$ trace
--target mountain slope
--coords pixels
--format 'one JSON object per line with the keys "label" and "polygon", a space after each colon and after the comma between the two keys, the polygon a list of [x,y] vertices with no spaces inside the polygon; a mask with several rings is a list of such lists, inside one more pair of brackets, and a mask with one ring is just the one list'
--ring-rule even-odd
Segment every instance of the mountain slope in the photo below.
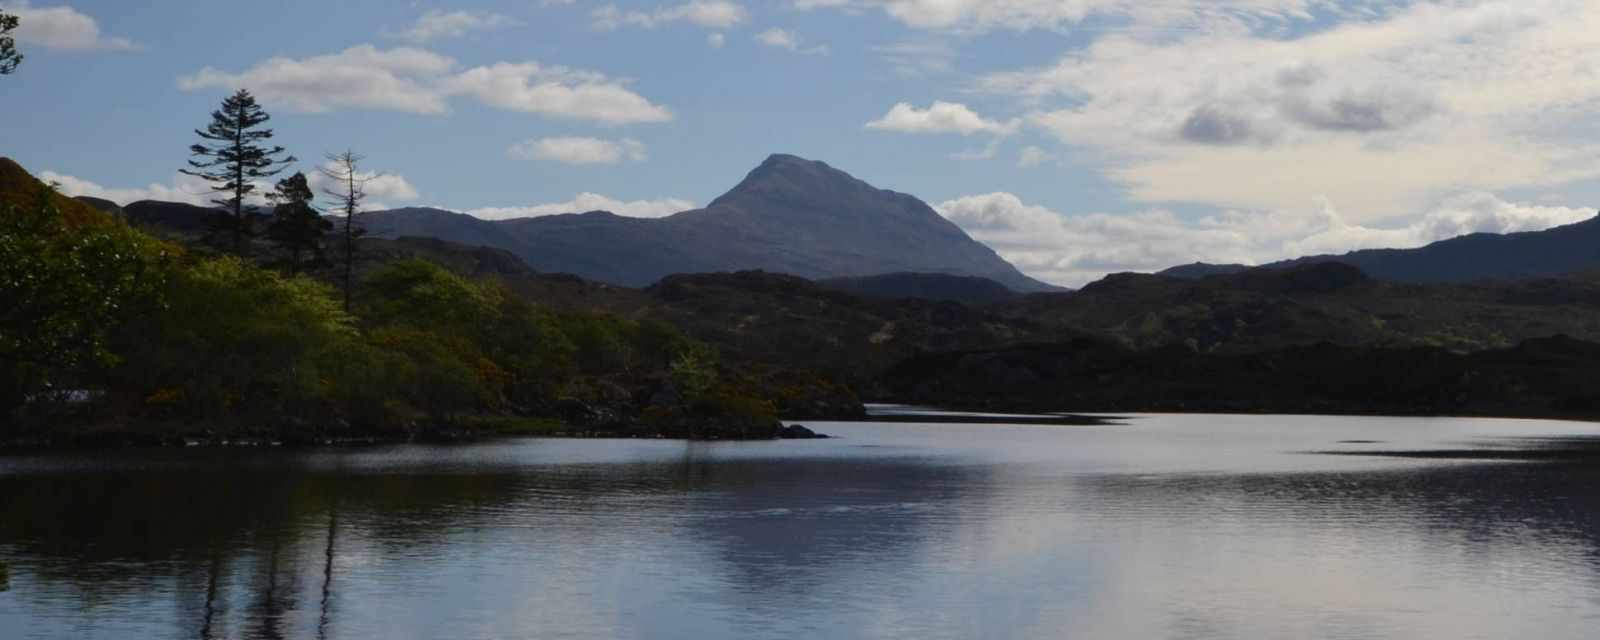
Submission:
{"label": "mountain slope", "polygon": [[[1414,283],[1455,283],[1494,279],[1513,280],[1553,276],[1600,268],[1600,216],[1586,221],[1540,231],[1503,234],[1477,233],[1440,241],[1416,249],[1382,249],[1355,251],[1342,255],[1311,256],[1264,265],[1273,268],[1324,262],[1340,262],[1351,265],[1380,280]],[[1237,265],[1216,265],[1194,264],[1168,269],[1160,275],[1189,278],[1236,272],[1245,268]]]}
{"label": "mountain slope", "polygon": [[407,209],[369,213],[363,221],[379,237],[426,236],[511,250],[539,271],[567,272],[620,285],[646,286],[675,273],[720,272],[757,269],[814,278],[850,277],[903,272],[941,273],[989,278],[1019,292],[1049,291],[1053,287],[1023,275],[991,249],[975,241],[920,200],[904,194],[878,189],[826,164],[786,155],[772,155],[738,185],[705,208],[656,219],[627,218],[603,212],[489,221],[435,209]]}
{"label": "mountain slope", "polygon": [[892,273],[882,275],[839,278],[821,280],[816,283],[823,288],[850,293],[859,297],[887,299],[914,299],[955,302],[971,305],[982,305],[1015,299],[1019,295],[995,281],[979,277],[921,273]]}

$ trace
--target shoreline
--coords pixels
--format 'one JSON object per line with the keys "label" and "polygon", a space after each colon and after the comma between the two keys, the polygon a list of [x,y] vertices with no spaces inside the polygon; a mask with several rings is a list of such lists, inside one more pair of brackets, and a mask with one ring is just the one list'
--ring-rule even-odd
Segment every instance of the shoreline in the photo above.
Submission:
{"label": "shoreline", "polygon": [[[425,429],[404,433],[374,433],[333,436],[300,437],[271,434],[202,435],[149,428],[90,429],[47,436],[35,435],[0,438],[0,452],[203,448],[208,449],[326,449],[357,448],[401,444],[465,444],[512,438],[675,440],[690,442],[755,442],[830,438],[825,434],[812,431],[801,422],[825,425],[832,423],[949,424],[1084,427],[1091,426],[1121,426],[1145,416],[1296,416],[1416,419],[1474,419],[1582,423],[1600,426],[1600,416],[1515,414],[1404,414],[1377,412],[1319,412],[1222,410],[1086,412],[1030,412],[1025,409],[906,405],[917,413],[783,420],[772,437],[687,437],[649,429],[599,429],[542,419],[503,419],[490,422],[494,427]],[[981,415],[974,412],[994,413],[1005,410],[1005,415]]]}

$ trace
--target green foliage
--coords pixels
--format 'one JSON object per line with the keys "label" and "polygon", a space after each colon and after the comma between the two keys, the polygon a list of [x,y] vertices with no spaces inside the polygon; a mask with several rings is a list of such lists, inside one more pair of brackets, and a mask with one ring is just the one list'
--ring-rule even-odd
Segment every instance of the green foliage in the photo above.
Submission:
{"label": "green foliage", "polygon": [[[770,436],[776,423],[774,404],[728,378],[713,350],[657,319],[632,320],[602,313],[558,313],[516,295],[500,282],[468,279],[433,263],[415,260],[392,262],[371,273],[362,286],[358,313],[346,313],[338,292],[322,281],[260,268],[237,257],[195,259],[95,211],[73,220],[62,214],[57,194],[41,189],[35,207],[0,200],[0,298],[20,302],[0,309],[0,408],[9,418],[30,414],[50,389],[81,389],[72,424],[103,429],[131,419],[142,433],[191,434],[201,431],[224,437],[269,436],[310,442],[340,436],[478,433],[648,433],[713,438]],[[279,183],[279,220],[289,226],[310,211],[308,186],[298,174]],[[639,424],[658,425],[656,431],[632,432]],[[64,423],[58,418],[36,424],[50,429]]]}
{"label": "green foliage", "polygon": [[121,224],[69,225],[51,201],[52,192],[44,189],[33,207],[7,203],[0,211],[0,300],[9,301],[0,310],[0,417],[18,407],[27,396],[49,390],[80,388],[97,372],[118,362],[118,357],[108,346],[112,328],[132,317],[159,309],[161,292],[169,276],[173,253],[169,247]]}
{"label": "green foliage", "polygon": [[399,370],[396,392],[409,403],[436,421],[449,422],[463,415],[497,409],[504,375],[495,363],[485,358],[471,342],[459,337],[445,336],[411,327],[390,327],[374,331],[371,336],[372,344],[386,351],[404,356],[407,360]]}
{"label": "green foliage", "polygon": [[244,416],[257,420],[312,416],[324,389],[315,357],[357,337],[351,318],[342,312],[327,285],[302,277],[286,277],[248,265],[235,257],[203,261],[177,274],[166,291],[166,308],[129,323],[121,339],[121,350],[128,355],[116,381],[120,389],[133,392],[152,410],[183,418],[218,419],[229,416]]}
{"label": "green foliage", "polygon": [[385,267],[369,276],[363,286],[363,306],[360,314],[374,324],[389,324],[402,323],[436,330],[443,333],[476,336],[497,322],[504,293],[498,289],[469,281],[432,263],[419,260],[404,260]]}
{"label": "green foliage", "polygon": [[[275,204],[272,218],[267,230],[268,238],[288,255],[288,265],[291,272],[299,272],[303,266],[314,268],[325,264],[324,241],[333,224],[321,216],[312,203],[315,197],[304,174],[298,172],[277,183],[274,193],[269,195],[269,200]],[[302,262],[302,256],[309,256],[309,264]]]}
{"label": "green foliage", "polygon": [[673,361],[669,369],[671,381],[682,394],[692,403],[706,397],[717,384],[717,372],[707,354],[699,350],[686,350]]}
{"label": "green foliage", "polygon": [[14,38],[9,34],[20,25],[20,20],[17,16],[0,12],[0,75],[12,74],[25,58],[15,48]]}

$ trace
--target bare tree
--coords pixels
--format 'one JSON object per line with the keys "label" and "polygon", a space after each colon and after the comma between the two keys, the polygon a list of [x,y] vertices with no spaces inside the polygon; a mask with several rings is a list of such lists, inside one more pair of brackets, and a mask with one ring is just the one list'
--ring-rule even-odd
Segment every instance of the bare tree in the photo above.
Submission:
{"label": "bare tree", "polygon": [[353,265],[356,239],[366,232],[354,222],[362,211],[362,201],[366,198],[365,184],[378,176],[370,174],[364,175],[359,172],[359,163],[366,158],[349,150],[342,153],[326,155],[329,164],[321,169],[321,173],[332,182],[332,186],[325,188],[324,193],[335,200],[335,205],[331,210],[344,215],[343,235],[344,239],[344,265],[343,282],[345,311],[349,312],[351,308]]}

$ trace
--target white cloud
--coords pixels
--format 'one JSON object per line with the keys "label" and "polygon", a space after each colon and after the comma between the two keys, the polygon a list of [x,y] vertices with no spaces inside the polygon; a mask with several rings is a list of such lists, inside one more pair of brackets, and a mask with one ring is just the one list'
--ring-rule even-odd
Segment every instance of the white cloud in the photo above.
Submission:
{"label": "white cloud", "polygon": [[694,203],[683,199],[665,198],[650,200],[622,201],[602,195],[584,192],[565,202],[513,207],[493,207],[470,210],[465,213],[484,219],[495,220],[598,211],[607,211],[620,216],[643,218],[658,218],[695,208]]}
{"label": "white cloud", "polygon": [[1258,264],[1289,258],[1370,248],[1409,248],[1467,233],[1533,231],[1592,218],[1592,210],[1511,203],[1484,192],[1469,192],[1446,199],[1410,223],[1391,226],[1369,226],[1349,222],[1329,203],[1276,212],[1231,212],[1189,221],[1163,209],[1116,215],[1099,213],[1069,216],[1026,203],[1011,193],[997,193],[969,196],[940,203],[934,208],[980,241],[986,243],[1029,275],[1062,285],[1078,286],[1112,273],[1128,271],[1151,272],[1193,262]]}
{"label": "white cloud", "polygon": [[450,58],[417,48],[378,49],[370,45],[359,45],[337,53],[301,59],[273,57],[241,73],[231,74],[209,67],[178,79],[179,88],[187,92],[215,88],[230,90],[246,87],[270,104],[295,111],[317,113],[353,108],[395,111],[422,114],[441,114],[449,112],[448,93],[436,86],[455,64]]}
{"label": "white cloud", "polygon": [[143,46],[127,38],[102,35],[98,22],[92,17],[69,6],[35,7],[25,0],[8,2],[0,2],[0,8],[20,18],[20,24],[12,34],[19,43],[39,46],[49,50],[69,52],[118,51],[139,51]]}
{"label": "white cloud", "polygon": [[208,67],[178,79],[179,88],[189,92],[216,87],[229,90],[248,87],[267,103],[300,112],[318,113],[346,109],[372,109],[432,115],[448,114],[452,97],[469,97],[492,107],[560,118],[592,121],[611,125],[669,121],[673,113],[627,88],[628,82],[599,73],[536,63],[498,63],[456,71],[455,60],[423,49],[406,47],[384,50],[368,45],[357,45],[342,52],[302,59],[274,57],[240,73],[228,73]]}
{"label": "white cloud", "polygon": [[553,161],[574,165],[612,165],[624,162],[641,162],[648,158],[644,144],[634,139],[623,139],[618,141],[589,137],[556,137],[526,140],[511,146],[507,151],[508,156],[516,159]]}
{"label": "white cloud", "polygon": [[106,187],[94,182],[77,177],[46,170],[39,174],[40,180],[47,183],[57,183],[62,193],[69,196],[84,196],[104,199],[123,205],[143,200],[178,202],[208,207],[211,200],[222,197],[211,192],[210,186],[198,178],[175,173],[169,184],[153,183],[141,188],[116,188]]}
{"label": "white cloud", "polygon": [[1600,4],[1578,0],[1465,0],[1461,2],[1405,4],[1288,37],[1270,28],[1213,28],[1156,36],[1114,32],[1048,66],[985,75],[975,86],[981,92],[1012,97],[1035,113],[1028,120],[1065,143],[1095,151],[1105,174],[1141,203],[1192,202],[1227,208],[1275,210],[1293,208],[1318,195],[1336,201],[1355,220],[1377,220],[1412,213],[1447,194],[1474,189],[1498,190],[1556,185],[1600,175],[1599,153],[1574,139],[1571,126],[1584,126],[1600,99],[1600,49],[1591,45],[1600,25]]}
{"label": "white cloud", "polygon": [[727,0],[691,0],[682,4],[660,8],[654,11],[628,11],[620,9],[614,5],[607,5],[594,10],[591,16],[593,29],[604,31],[616,30],[625,27],[652,29],[669,24],[683,22],[702,27],[725,29],[735,26],[747,20],[749,13],[741,4]]}
{"label": "white cloud", "polygon": [[446,84],[450,92],[469,95],[488,105],[502,109],[611,124],[663,122],[673,119],[671,111],[654,103],[626,88],[625,83],[593,72],[575,71],[559,67],[547,67],[531,63],[501,63],[469,69],[451,78]]}
{"label": "white cloud", "polygon": [[522,25],[521,21],[498,13],[483,11],[468,11],[462,10],[447,12],[436,9],[430,9],[417,19],[412,26],[397,32],[386,32],[387,36],[407,40],[419,44],[442,38],[462,38],[474,32],[498,30]]}
{"label": "white cloud", "polygon": [[[123,205],[143,200],[177,202],[200,206],[211,206],[213,200],[225,199],[227,195],[217,193],[202,179],[184,174],[175,174],[168,184],[152,183],[144,187],[126,188],[107,187],[92,181],[52,171],[40,172],[41,181],[58,183],[62,193],[71,196],[87,196],[105,199]],[[375,201],[409,202],[420,198],[419,193],[402,175],[367,173],[358,174],[358,178],[365,181],[365,191],[375,203],[367,209],[385,208]],[[306,170],[307,181],[320,200],[325,200],[324,188],[337,188],[320,170]],[[246,202],[258,205],[266,204],[265,195],[273,189],[273,181],[258,181],[253,183],[256,189]],[[286,172],[278,177],[286,176],[293,172]]]}
{"label": "white cloud", "polygon": [[904,133],[956,133],[964,136],[982,133],[1003,136],[1014,134],[1020,125],[1019,121],[1002,122],[983,118],[964,104],[936,101],[928,109],[920,109],[909,103],[897,103],[883,118],[867,123],[866,128]]}
{"label": "white cloud", "polygon": [[726,36],[721,33],[712,33],[707,36],[707,41],[709,46],[719,49],[724,47],[726,44]]}
{"label": "white cloud", "polygon": [[1202,25],[1257,25],[1269,22],[1302,21],[1312,19],[1318,11],[1335,14],[1371,12],[1385,4],[1386,0],[790,0],[790,5],[799,10],[838,9],[854,12],[869,9],[878,10],[908,26],[924,30],[979,33],[1003,29],[1021,31],[1040,29],[1057,30],[1065,29],[1096,17],[1129,23],[1128,29],[1148,28],[1179,29]]}
{"label": "white cloud", "polygon": [[[355,178],[368,199],[363,206],[363,210],[378,210],[389,208],[388,203],[404,203],[413,202],[420,198],[420,193],[404,176],[372,171],[362,172],[358,171]],[[349,187],[326,175],[325,171],[338,173],[340,167],[330,160],[317,169],[306,172],[308,183],[320,200],[331,200],[334,196],[329,194],[343,193]]]}
{"label": "white cloud", "polygon": [[1054,156],[1042,148],[1037,146],[1029,146],[1020,151],[1016,167],[1023,169],[1037,168],[1054,159]]}
{"label": "white cloud", "polygon": [[771,28],[754,36],[758,42],[768,47],[777,48],[805,55],[826,55],[830,53],[828,45],[820,45],[809,47],[804,47],[804,39],[793,31],[776,28]]}

